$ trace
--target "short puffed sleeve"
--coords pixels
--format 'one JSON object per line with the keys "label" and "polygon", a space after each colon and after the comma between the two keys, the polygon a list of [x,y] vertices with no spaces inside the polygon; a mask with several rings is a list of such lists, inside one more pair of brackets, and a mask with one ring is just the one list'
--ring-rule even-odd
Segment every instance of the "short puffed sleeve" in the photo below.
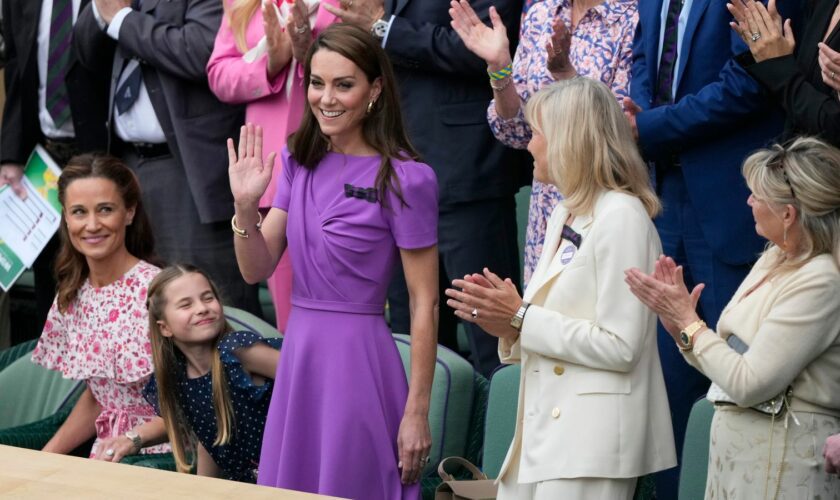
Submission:
{"label": "short puffed sleeve", "polygon": [[282,168],[280,177],[275,181],[277,182],[275,196],[271,206],[288,212],[291,196],[292,183],[295,174],[299,166],[290,153],[287,146],[284,146],[280,154],[280,159]]}
{"label": "short puffed sleeve", "polygon": [[412,161],[391,160],[399,183],[405,204],[399,198],[393,190],[388,191],[387,206],[383,207],[384,214],[398,247],[404,249],[415,249],[431,247],[437,243],[438,204],[438,188],[436,176],[432,168],[425,164]]}
{"label": "short puffed sleeve", "polygon": [[262,342],[275,349],[279,350],[283,340],[279,338],[264,338],[260,334],[250,331],[238,331],[227,334],[218,345],[221,360],[228,378],[228,384],[232,388],[246,391],[252,400],[256,401],[270,394],[272,385],[268,383],[259,385],[253,383],[251,376],[245,371],[238,357],[234,354],[236,350],[249,347],[257,343]]}

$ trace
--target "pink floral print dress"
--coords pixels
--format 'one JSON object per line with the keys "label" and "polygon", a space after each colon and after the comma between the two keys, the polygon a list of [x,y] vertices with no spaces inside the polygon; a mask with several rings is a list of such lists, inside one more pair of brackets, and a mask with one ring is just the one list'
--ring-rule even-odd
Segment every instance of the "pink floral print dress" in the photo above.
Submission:
{"label": "pink floral print dress", "polygon": [[[61,371],[65,378],[85,381],[102,410],[95,423],[97,437],[90,454],[94,457],[100,440],[121,435],[155,416],[155,412],[142,395],[142,390],[153,372],[151,349],[148,333],[148,317],[145,303],[148,285],[160,269],[142,260],[115,282],[100,288],[94,288],[87,279],[65,313],[60,312],[55,301],[52,305],[42,334],[32,356],[32,361],[49,369]],[[169,451],[168,444],[141,449],[141,453],[161,453]]]}

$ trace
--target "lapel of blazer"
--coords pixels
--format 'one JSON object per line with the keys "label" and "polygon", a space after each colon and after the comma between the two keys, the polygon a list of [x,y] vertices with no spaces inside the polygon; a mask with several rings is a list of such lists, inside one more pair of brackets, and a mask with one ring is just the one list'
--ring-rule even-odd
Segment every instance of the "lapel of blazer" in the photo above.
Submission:
{"label": "lapel of blazer", "polygon": [[[394,8],[391,14],[396,16],[399,15],[406,6],[408,4],[409,0],[385,0],[388,1],[394,2]],[[423,0],[426,1],[430,1],[428,0]]]}
{"label": "lapel of blazer", "polygon": [[160,1],[158,0],[142,0],[140,11],[144,13],[148,12],[154,9],[158,3]]}
{"label": "lapel of blazer", "polygon": [[685,29],[681,46],[679,67],[677,69],[677,89],[679,87],[686,64],[690,57],[690,53],[693,45],[692,42],[693,37],[706,9],[709,4],[709,0],[694,0],[692,4],[691,8]]}
{"label": "lapel of blazer", "polygon": [[661,25],[661,10],[663,2],[669,0],[662,0],[658,1],[641,1],[638,6],[640,19],[639,23],[643,23],[644,29],[643,31],[645,39],[645,57],[647,61],[648,76],[650,84],[651,97],[655,91],[659,60],[658,56],[660,25]]}
{"label": "lapel of blazer", "polygon": [[[21,71],[25,68],[29,61],[29,57],[33,55],[37,56],[37,36],[40,19],[42,2],[39,0],[28,0],[20,3],[21,15],[22,20],[31,20],[27,23],[21,23],[23,26],[22,46],[18,47]],[[11,37],[11,32],[5,35]],[[3,0],[8,2],[9,0]]]}

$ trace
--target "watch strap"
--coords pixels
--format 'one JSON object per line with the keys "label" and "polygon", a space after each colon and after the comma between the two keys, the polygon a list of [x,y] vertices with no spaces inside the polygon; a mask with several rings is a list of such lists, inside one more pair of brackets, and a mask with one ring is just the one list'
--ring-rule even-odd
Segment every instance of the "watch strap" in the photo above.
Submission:
{"label": "watch strap", "polygon": [[679,347],[681,352],[689,352],[693,350],[695,337],[697,333],[705,329],[707,325],[703,320],[698,320],[691,323],[682,329],[680,333],[681,338],[687,338],[688,342],[684,345]]}

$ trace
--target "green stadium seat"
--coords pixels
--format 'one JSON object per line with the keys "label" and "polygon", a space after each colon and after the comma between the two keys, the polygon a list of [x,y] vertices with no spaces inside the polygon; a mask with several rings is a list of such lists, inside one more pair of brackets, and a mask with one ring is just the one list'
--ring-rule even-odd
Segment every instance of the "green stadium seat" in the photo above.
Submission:
{"label": "green stadium seat", "polygon": [[691,500],[704,498],[709,456],[710,433],[711,423],[714,413],[714,406],[706,398],[701,398],[693,405],[688,421],[683,449],[679,486],[679,500]]}

